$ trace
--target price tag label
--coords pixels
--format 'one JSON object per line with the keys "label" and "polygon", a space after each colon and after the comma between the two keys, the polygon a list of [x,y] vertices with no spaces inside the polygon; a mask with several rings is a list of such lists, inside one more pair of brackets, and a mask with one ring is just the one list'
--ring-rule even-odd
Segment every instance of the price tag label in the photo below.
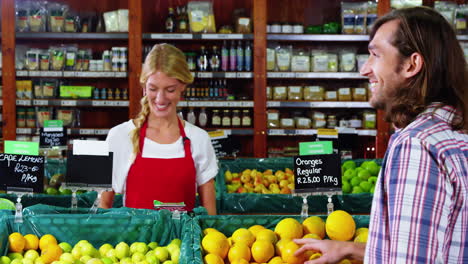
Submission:
{"label": "price tag label", "polygon": [[92,129],[79,129],[79,134],[82,135],[92,135],[94,134],[94,130]]}
{"label": "price tag label", "polygon": [[32,133],[32,129],[24,128],[17,128],[16,131],[17,134],[30,134]]}
{"label": "price tag label", "polygon": [[234,72],[227,72],[223,75],[226,75],[223,77],[228,78],[236,78],[236,73]]}
{"label": "price tag label", "polygon": [[95,129],[95,134],[98,135],[107,135],[109,131],[109,129]]}
{"label": "price tag label", "polygon": [[199,78],[213,78],[213,73],[211,72],[198,72],[198,74],[197,74]]}
{"label": "price tag label", "polygon": [[85,77],[82,75],[86,72],[79,72],[69,71],[65,71],[64,73],[63,71],[63,76],[66,77]]}
{"label": "price tag label", "polygon": [[105,101],[105,106],[107,106],[112,107],[117,105],[115,101]]}
{"label": "price tag label", "polygon": [[116,72],[114,73],[116,78],[122,78],[127,77],[127,73],[125,72]]}
{"label": "price tag label", "polygon": [[295,74],[296,76],[294,77],[299,78],[312,78],[314,77],[314,73],[304,73],[306,72],[302,73],[299,72]]}
{"label": "price tag label", "polygon": [[328,155],[317,155],[295,156],[294,159],[294,168],[295,192],[299,193],[336,192],[340,193],[342,185],[341,178],[341,162],[339,154],[330,154]]}
{"label": "price tag label", "polygon": [[193,35],[191,34],[150,34],[150,38],[153,39],[193,39]]}
{"label": "price tag label", "polygon": [[243,35],[241,34],[202,34],[201,38],[204,39],[243,39]]}
{"label": "price tag label", "polygon": [[187,107],[188,106],[188,102],[186,101],[179,101],[177,105],[179,107]]}
{"label": "price tag label", "polygon": [[111,77],[115,77],[115,72],[100,72],[98,77],[104,77],[108,78]]}
{"label": "price tag label", "polygon": [[240,103],[240,107],[253,107],[254,105],[252,101],[241,101]]}
{"label": "price tag label", "polygon": [[129,106],[129,102],[127,101],[117,101],[116,104],[117,102],[117,106],[124,107],[128,107]]}
{"label": "price tag label", "polygon": [[28,76],[28,72],[24,70],[18,70],[20,71],[16,71],[16,76],[21,77],[23,77]]}
{"label": "price tag label", "polygon": [[280,103],[282,102],[276,101],[268,101],[267,104],[268,107],[280,107]]}
{"label": "price tag label", "polygon": [[97,106],[95,107],[103,106],[105,105],[105,101],[93,100],[92,102],[92,106]]}
{"label": "price tag label", "polygon": [[39,71],[29,71],[29,76],[32,77],[39,77],[41,76],[41,72]]}
{"label": "price tag label", "polygon": [[253,77],[253,73],[249,72],[238,72],[237,74],[237,78],[251,78]]}
{"label": "price tag label", "polygon": [[75,106],[77,105],[77,101],[75,100],[62,100],[60,103],[61,106]]}
{"label": "price tag label", "polygon": [[31,106],[31,102],[32,104],[31,100],[18,99],[17,101],[16,99],[16,105],[21,106]]}
{"label": "price tag label", "polygon": [[299,153],[301,156],[304,155],[311,155],[328,154],[332,154],[333,152],[333,146],[332,141],[316,141],[312,142],[300,142],[299,145]]}
{"label": "price tag label", "polygon": [[270,129],[268,132],[269,135],[285,135],[285,131],[282,129]]}
{"label": "price tag label", "polygon": [[33,192],[38,193],[43,193],[44,163],[44,157],[38,156],[15,154],[8,154],[0,153],[0,176],[0,185],[1,189],[5,190],[9,187],[32,189]]}
{"label": "price tag label", "polygon": [[34,99],[33,101],[33,105],[36,106],[44,106],[48,105],[48,100]]}

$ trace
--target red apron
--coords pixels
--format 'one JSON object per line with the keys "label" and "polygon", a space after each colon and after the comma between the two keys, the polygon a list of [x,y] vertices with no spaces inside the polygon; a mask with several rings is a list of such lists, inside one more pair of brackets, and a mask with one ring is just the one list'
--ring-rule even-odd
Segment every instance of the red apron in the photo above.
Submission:
{"label": "red apron", "polygon": [[186,136],[184,129],[180,120],[178,119],[179,130],[183,140],[185,156],[181,158],[162,159],[160,158],[146,158],[142,157],[142,153],[144,146],[144,141],[148,124],[145,122],[140,131],[140,153],[138,153],[134,162],[130,167],[126,183],[125,203],[125,207],[138,208],[154,209],[153,201],[156,200],[163,202],[185,202],[187,211],[192,211],[194,207],[195,201],[196,172],[190,148],[190,141]]}

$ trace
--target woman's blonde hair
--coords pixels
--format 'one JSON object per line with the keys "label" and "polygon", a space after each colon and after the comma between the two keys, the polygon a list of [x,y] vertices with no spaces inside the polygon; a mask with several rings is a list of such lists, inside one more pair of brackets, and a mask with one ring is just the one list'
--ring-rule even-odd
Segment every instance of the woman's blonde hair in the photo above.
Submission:
{"label": "woman's blonde hair", "polygon": [[[164,43],[154,45],[150,52],[148,54],[143,65],[140,79],[140,83],[143,89],[145,89],[146,83],[149,77],[156,72],[160,71],[168,76],[176,79],[185,84],[191,84],[194,79],[188,67],[184,53],[173,45]],[[150,111],[147,96],[145,96],[140,100],[141,110],[134,120],[133,119],[136,128],[131,132],[131,136],[134,158],[140,151],[139,141],[140,137],[140,130],[147,118]]]}

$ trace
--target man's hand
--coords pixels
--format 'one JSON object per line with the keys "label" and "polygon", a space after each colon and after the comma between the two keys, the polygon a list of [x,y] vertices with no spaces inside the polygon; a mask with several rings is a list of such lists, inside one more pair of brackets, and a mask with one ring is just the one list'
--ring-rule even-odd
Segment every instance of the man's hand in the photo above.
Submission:
{"label": "man's hand", "polygon": [[306,261],[305,264],[318,264],[333,263],[337,263],[345,258],[349,258],[358,259],[362,260],[364,255],[365,247],[365,243],[357,243],[344,241],[326,240],[318,240],[309,238],[307,239],[294,239],[294,243],[298,244],[303,246],[295,252],[296,257],[297,256],[304,253],[308,250],[317,251],[321,252],[322,256],[314,260]]}

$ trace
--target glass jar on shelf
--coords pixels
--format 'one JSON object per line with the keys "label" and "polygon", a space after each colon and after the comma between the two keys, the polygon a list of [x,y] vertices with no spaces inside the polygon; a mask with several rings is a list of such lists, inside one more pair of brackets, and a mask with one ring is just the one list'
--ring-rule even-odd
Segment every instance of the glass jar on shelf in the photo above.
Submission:
{"label": "glass jar on shelf", "polygon": [[241,123],[242,127],[248,127],[252,126],[252,120],[251,116],[250,111],[249,109],[244,109],[242,112],[242,119]]}
{"label": "glass jar on shelf", "polygon": [[335,128],[337,126],[337,122],[336,117],[335,115],[328,115],[327,122],[327,128]]}
{"label": "glass jar on shelf", "polygon": [[224,127],[230,127],[231,125],[231,113],[230,113],[231,111],[227,109],[226,109],[224,110],[223,111],[223,115],[221,125]]}
{"label": "glass jar on shelf", "polygon": [[235,127],[240,127],[241,125],[241,121],[240,110],[236,110],[238,109],[234,110],[233,109],[232,120],[232,126]]}
{"label": "glass jar on shelf", "polygon": [[212,115],[211,124],[213,127],[217,127],[221,126],[221,117],[219,112],[220,111],[216,109],[212,111]]}

